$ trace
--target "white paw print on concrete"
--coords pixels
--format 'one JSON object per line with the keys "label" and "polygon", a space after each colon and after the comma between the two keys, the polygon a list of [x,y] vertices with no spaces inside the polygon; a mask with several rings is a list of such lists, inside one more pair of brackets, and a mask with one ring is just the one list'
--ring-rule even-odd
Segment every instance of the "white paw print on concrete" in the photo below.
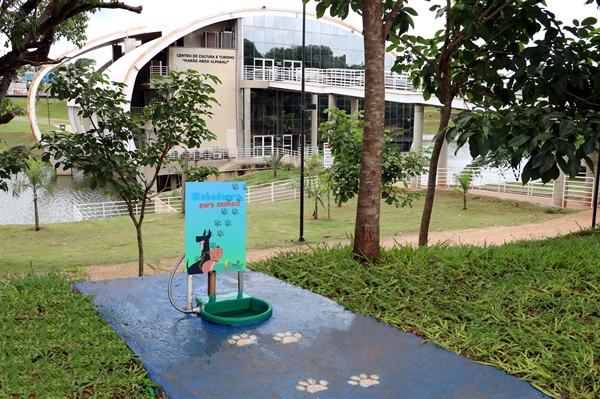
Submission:
{"label": "white paw print on concrete", "polygon": [[249,345],[257,343],[256,342],[257,337],[255,335],[251,335],[247,334],[243,333],[245,334],[236,335],[232,335],[230,340],[229,338],[228,343],[237,345],[238,346],[244,346]]}
{"label": "white paw print on concrete", "polygon": [[380,384],[379,380],[379,376],[374,374],[370,376],[370,378],[365,374],[360,374],[357,376],[350,376],[351,380],[347,382],[349,383],[347,384],[354,385],[360,385],[361,387],[365,387],[365,388],[370,386]]}
{"label": "white paw print on concrete", "polygon": [[302,334],[298,333],[293,334],[292,332],[287,332],[283,333],[278,333],[272,338],[275,340],[281,342],[285,344],[298,342],[302,337]]}
{"label": "white paw print on concrete", "polygon": [[313,379],[307,379],[307,381],[299,381],[299,385],[296,388],[301,391],[305,391],[309,393],[315,393],[320,391],[324,391],[328,389],[327,386],[328,382],[324,380],[320,380],[317,384],[317,381]]}

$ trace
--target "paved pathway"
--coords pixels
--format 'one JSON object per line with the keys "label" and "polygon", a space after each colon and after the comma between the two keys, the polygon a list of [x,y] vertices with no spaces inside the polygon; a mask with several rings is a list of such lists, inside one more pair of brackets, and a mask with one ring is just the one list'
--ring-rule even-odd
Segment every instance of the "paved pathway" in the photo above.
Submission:
{"label": "paved pathway", "polygon": [[[441,349],[416,337],[368,317],[347,310],[326,298],[259,273],[246,272],[245,293],[265,300],[273,306],[273,317],[262,323],[245,326],[226,326],[209,323],[196,316],[179,313],[170,304],[167,295],[168,276],[164,275],[80,283],[75,286],[81,293],[94,295],[100,314],[143,362],[151,378],[160,383],[169,399],[212,398],[433,398],[456,399],[493,398],[547,398],[527,383],[488,366],[483,365]],[[226,273],[217,277],[217,293],[237,291],[235,274]],[[178,274],[174,283],[175,302],[185,305],[186,277]],[[196,295],[206,295],[206,276],[194,276]]]}

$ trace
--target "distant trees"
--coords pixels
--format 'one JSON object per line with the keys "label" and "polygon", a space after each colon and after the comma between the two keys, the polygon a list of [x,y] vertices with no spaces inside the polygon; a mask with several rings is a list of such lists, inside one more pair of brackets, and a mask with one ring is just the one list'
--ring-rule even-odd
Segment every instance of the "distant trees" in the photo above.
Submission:
{"label": "distant trees", "polygon": [[[331,116],[329,121],[321,123],[320,128],[323,135],[323,139],[327,141],[334,157],[334,162],[330,171],[333,192],[335,199],[339,203],[345,203],[359,193],[360,170],[364,132],[364,123],[361,118],[363,112],[359,111],[349,115],[344,111],[334,107],[324,110]],[[389,204],[394,204],[398,206],[405,206],[420,196],[420,192],[404,191],[399,188],[397,184],[402,184],[407,187],[412,178],[420,176],[426,169],[428,162],[428,152],[424,150],[402,153],[401,148],[391,144],[391,138],[385,137],[382,152],[382,169],[380,173],[380,196]]]}
{"label": "distant trees", "polygon": [[33,194],[34,216],[35,232],[40,230],[38,201],[39,197],[45,194],[53,192],[56,176],[56,172],[52,165],[37,158],[32,158],[28,160],[28,167],[23,169],[22,174],[17,176],[16,182],[13,185],[13,196],[18,197],[26,190],[31,189]]}
{"label": "distant trees", "polygon": [[[168,160],[168,153],[174,146],[182,145],[188,148],[200,147],[202,141],[216,138],[207,128],[205,119],[212,116],[210,109],[217,102],[212,96],[215,90],[211,85],[221,83],[215,76],[200,74],[192,69],[185,72],[172,71],[166,77],[154,76],[151,83],[155,91],[154,101],[146,108],[141,116],[124,110],[123,105],[128,103],[123,94],[123,83],[109,82],[104,74],[71,68],[52,85],[52,92],[62,99],[72,99],[77,101],[81,108],[81,117],[90,118],[93,127],[86,133],[74,135],[60,132],[42,135],[45,160],[53,156],[57,161],[57,167],[70,168],[76,166],[91,178],[92,187],[106,187],[126,203],[128,213],[136,229],[138,248],[139,275],[144,275],[144,255],[142,229],[146,207],[159,172]],[[150,131],[144,131],[148,126],[152,126]]]}

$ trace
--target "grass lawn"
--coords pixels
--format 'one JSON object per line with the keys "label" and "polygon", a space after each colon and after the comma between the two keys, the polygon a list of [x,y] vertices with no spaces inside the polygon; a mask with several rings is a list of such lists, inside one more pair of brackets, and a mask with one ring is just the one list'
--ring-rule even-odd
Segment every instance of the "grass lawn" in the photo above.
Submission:
{"label": "grass lawn", "polygon": [[[30,147],[37,143],[30,126],[28,122],[18,120],[14,120],[6,124],[0,125],[0,141],[0,152],[12,147],[23,145]],[[43,132],[47,130],[54,130],[58,129],[54,126],[44,124],[39,125],[41,131]]]}
{"label": "grass lawn", "polygon": [[[335,300],[346,307],[406,331],[412,332],[439,346],[500,369],[532,383],[537,388],[554,398],[596,398],[600,395],[600,271],[598,267],[600,231],[590,231],[542,241],[523,242],[487,247],[461,246],[403,247],[383,252],[379,265],[363,265],[352,259],[351,247],[321,243],[346,239],[354,230],[355,201],[338,208],[333,205],[331,220],[322,209],[320,220],[312,220],[311,199],[305,202],[305,237],[311,250],[299,253],[294,251],[269,260],[250,264],[250,268],[298,285]],[[154,384],[145,371],[107,324],[97,317],[90,299],[70,293],[71,280],[50,270],[77,272],[87,265],[135,261],[137,254],[135,231],[128,216],[104,220],[46,225],[37,233],[28,225],[0,225],[0,276],[10,273],[26,274],[22,277],[5,277],[0,283],[0,396],[6,391],[10,397],[153,397]],[[431,231],[537,222],[559,215],[541,206],[470,195],[468,212],[462,210],[462,197],[446,192],[437,193]],[[248,204],[248,248],[298,246],[298,200],[269,204]],[[158,259],[177,257],[183,252],[183,216],[174,214],[147,215],[144,225],[146,260],[154,264]],[[398,235],[418,232],[423,200],[418,200],[411,209],[383,205],[381,235]]]}
{"label": "grass lawn", "polygon": [[129,350],[108,324],[98,317],[94,304],[88,297],[71,292],[72,281],[59,274],[50,273],[45,275],[29,274],[23,277],[0,280],[0,398],[148,398],[154,398],[154,385],[141,363]]}
{"label": "grass lawn", "polygon": [[600,231],[596,230],[540,241],[528,241],[488,247],[438,245],[426,248],[403,247],[382,252],[380,265],[362,265],[354,260],[350,247],[317,247],[307,253],[287,253],[271,259],[251,264],[250,268],[270,275],[332,299],[351,310],[370,316],[405,331],[412,332],[439,346],[482,363],[491,365],[527,381],[553,398],[591,399],[600,397],[600,271],[598,260],[600,256]]}
{"label": "grass lawn", "polygon": [[[54,98],[50,98],[47,100],[44,92],[38,99],[36,103],[36,112],[38,120],[41,123],[48,120],[48,110],[49,112],[51,121],[55,121],[68,122],[67,102],[58,100]],[[23,97],[13,97],[9,99],[16,105],[23,109],[24,113],[21,117],[27,117],[27,99]]]}
{"label": "grass lawn", "polygon": [[[34,270],[43,272],[56,268],[72,271],[80,267],[96,264],[120,263],[138,260],[135,230],[128,215],[104,220],[42,225],[42,230],[36,233],[30,225],[0,225],[0,273],[22,273]],[[545,208],[526,203],[503,201],[487,197],[471,197],[468,204],[470,210],[462,212],[462,197],[446,192],[440,192],[436,197],[431,227],[431,231],[483,227],[497,225],[517,225],[529,222],[536,222],[559,216]],[[247,248],[252,249],[299,246],[299,200],[264,204],[249,204],[247,210]],[[143,225],[146,261],[156,265],[160,259],[179,257],[184,252],[184,218],[179,213],[146,215]],[[312,245],[324,242],[343,240],[353,234],[356,209],[355,200],[339,208],[332,204],[331,219],[327,219],[327,210],[320,209],[320,217],[317,221],[311,217],[313,204],[309,198],[305,202],[305,215],[304,236],[307,244]],[[415,202],[413,207],[398,208],[388,205],[382,205],[381,236],[387,236],[418,233],[423,204],[423,199]]]}

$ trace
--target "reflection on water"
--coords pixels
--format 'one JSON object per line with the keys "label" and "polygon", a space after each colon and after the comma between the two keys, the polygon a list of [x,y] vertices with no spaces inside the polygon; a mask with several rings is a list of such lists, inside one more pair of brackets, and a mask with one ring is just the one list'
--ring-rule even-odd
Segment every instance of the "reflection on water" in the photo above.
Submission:
{"label": "reflection on water", "polygon": [[[473,161],[469,151],[468,144],[464,146],[460,149],[456,155],[455,154],[457,147],[456,140],[448,144],[448,168],[459,168],[461,169],[465,167]],[[423,147],[433,146],[433,142],[434,134],[424,134],[423,139]]]}
{"label": "reflection on water", "polygon": [[[39,215],[41,224],[69,222],[74,220],[73,211],[73,204],[103,202],[115,200],[103,194],[104,189],[90,190],[88,181],[80,171],[74,171],[73,177],[67,176],[58,176],[53,194],[46,194],[38,198]],[[9,192],[0,191],[0,225],[7,224],[34,224],[33,196],[31,189],[27,190],[18,198],[13,197],[9,182]]]}
{"label": "reflection on water", "polygon": [[[45,224],[67,222],[74,221],[73,204],[105,202],[115,200],[103,194],[104,189],[93,190],[89,189],[89,182],[80,171],[75,171],[73,177],[63,176],[58,177],[53,195],[43,195],[38,202],[40,213],[40,223]],[[0,225],[7,224],[34,224],[33,198],[31,190],[27,190],[18,198],[13,198],[11,191],[7,193],[0,191]],[[467,145],[463,147],[455,156],[456,142],[449,144],[448,159],[448,167],[452,168],[456,167],[463,168],[472,161]],[[424,146],[432,145],[433,135],[425,135],[423,140]]]}

